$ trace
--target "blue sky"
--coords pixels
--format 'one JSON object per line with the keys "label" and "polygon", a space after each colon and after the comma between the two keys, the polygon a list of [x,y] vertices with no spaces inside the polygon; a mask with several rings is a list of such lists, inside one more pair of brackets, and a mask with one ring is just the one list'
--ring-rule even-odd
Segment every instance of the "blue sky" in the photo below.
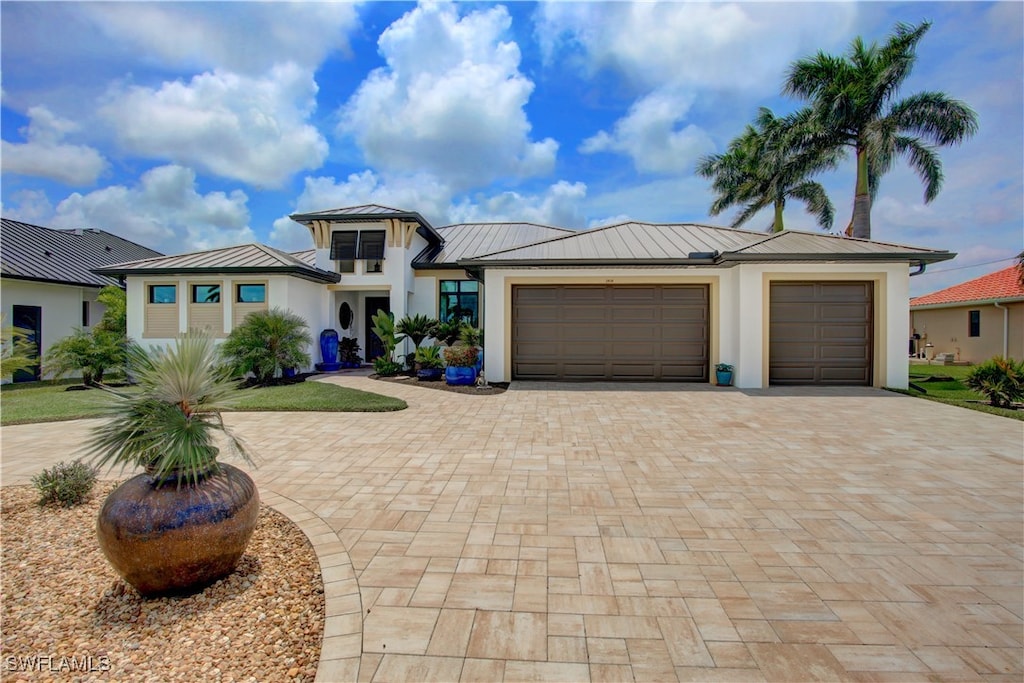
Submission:
{"label": "blue sky", "polygon": [[[47,226],[103,228],[169,254],[254,241],[293,251],[313,246],[307,230],[286,218],[291,213],[374,202],[420,212],[435,224],[514,219],[583,229],[625,219],[729,225],[733,212],[711,218],[709,183],[693,174],[699,156],[722,150],[763,105],[785,114],[802,104],[779,93],[790,62],[820,50],[842,54],[855,36],[883,42],[896,22],[933,21],[902,94],[941,89],[979,112],[980,132],[961,147],[941,150],[946,180],[938,199],[925,206],[920,181],[902,164],[885,176],[872,214],[874,239],[957,251],[960,256],[911,281],[917,295],[1007,266],[1024,241],[1024,4],[1019,2],[701,3],[173,3],[3,2],[2,6],[2,215]],[[837,209],[836,228],[845,227],[852,206],[853,164],[820,177]],[[786,209],[787,228],[817,229],[798,203]],[[771,220],[765,213],[744,226],[762,230]]]}

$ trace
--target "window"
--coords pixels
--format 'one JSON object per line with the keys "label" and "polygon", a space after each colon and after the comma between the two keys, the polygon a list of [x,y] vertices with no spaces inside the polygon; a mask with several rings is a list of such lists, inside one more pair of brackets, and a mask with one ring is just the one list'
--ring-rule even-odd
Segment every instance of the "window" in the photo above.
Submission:
{"label": "window", "polygon": [[265,303],[266,299],[266,285],[262,284],[238,284],[236,300],[239,303]]}
{"label": "window", "polygon": [[980,337],[980,310],[969,310],[969,337]]}
{"label": "window", "polygon": [[176,285],[150,285],[149,290],[149,303],[154,304],[172,304],[176,303]]}
{"label": "window", "polygon": [[220,303],[221,289],[221,285],[192,285],[192,303],[203,304],[207,304]]}
{"label": "window", "polygon": [[89,301],[82,301],[82,320],[81,327],[87,327],[90,325],[89,308]]}
{"label": "window", "polygon": [[370,273],[377,273],[382,272],[382,262],[385,250],[385,230],[366,230],[362,231],[337,231],[332,234],[330,258],[338,263],[338,270],[342,273],[355,273],[355,260],[363,260],[367,262],[365,272]]}
{"label": "window", "polygon": [[478,326],[478,320],[479,282],[471,280],[441,280],[440,285],[440,307],[439,318],[446,322],[453,319],[460,319],[475,327]]}

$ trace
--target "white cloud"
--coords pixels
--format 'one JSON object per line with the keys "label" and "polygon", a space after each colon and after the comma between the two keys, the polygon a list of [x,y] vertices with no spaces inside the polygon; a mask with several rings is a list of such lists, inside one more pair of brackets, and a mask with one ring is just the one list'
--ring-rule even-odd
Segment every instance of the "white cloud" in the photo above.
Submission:
{"label": "white cloud", "polygon": [[612,2],[606,3],[543,3],[536,15],[536,34],[548,61],[574,59],[584,71],[614,70],[625,76],[638,90],[645,91],[666,85],[706,87],[717,89],[753,89],[760,92],[777,92],[783,80],[780,66],[810,51],[847,43],[857,8],[853,3],[687,3]]}
{"label": "white cloud", "polygon": [[472,12],[461,19],[453,4],[430,4],[417,7],[392,24],[380,37],[379,48],[388,65],[372,72],[342,109],[338,133],[353,137],[370,165],[391,173],[430,173],[458,190],[483,186],[496,179],[544,174],[553,168],[558,146],[554,140],[530,141],[531,126],[524,110],[535,84],[519,71],[521,53],[515,42],[501,40],[512,23],[508,12],[501,6]]}
{"label": "white cloud", "polygon": [[25,143],[0,142],[0,156],[3,172],[43,177],[72,185],[87,185],[95,183],[98,177],[107,168],[107,163],[101,154],[93,147],[61,143],[65,136],[79,129],[75,122],[60,118],[43,106],[36,106],[28,109],[29,125],[19,131],[27,138]]}
{"label": "white cloud", "polygon": [[308,119],[315,109],[317,88],[311,72],[290,63],[277,65],[261,77],[248,77],[224,71],[207,72],[196,76],[187,83],[180,81],[166,82],[158,89],[137,86],[113,89],[100,111],[100,116],[113,126],[119,144],[130,153],[199,167],[217,175],[261,186],[280,187],[295,172],[319,167],[327,156],[328,144]]}
{"label": "white cloud", "polygon": [[528,222],[557,227],[581,227],[586,223],[581,206],[588,190],[583,182],[570,183],[563,180],[552,185],[540,195],[525,195],[515,192],[505,192],[475,201],[465,200],[449,209],[450,222],[458,223],[481,222]]}
{"label": "white cloud", "polygon": [[359,24],[355,3],[243,3],[224,5],[161,2],[157,3],[90,3],[87,10],[107,34],[116,39],[127,42],[169,64],[206,68],[223,68],[255,74],[266,70],[276,62],[287,60],[315,68],[329,52],[338,49],[348,51],[347,33]]}
{"label": "white cloud", "polygon": [[714,149],[714,145],[707,133],[699,127],[692,124],[681,127],[693,102],[693,96],[669,90],[658,90],[634,102],[626,115],[615,123],[612,133],[602,131],[583,141],[579,151],[584,153],[617,152],[628,155],[639,172],[669,173],[690,171],[699,156]]}
{"label": "white cloud", "polygon": [[4,217],[37,225],[44,225],[53,216],[53,207],[45,193],[39,190],[21,190],[12,194],[11,198],[14,203],[4,204],[1,208]]}
{"label": "white cloud", "polygon": [[48,224],[54,227],[94,227],[112,232],[165,253],[175,253],[213,248],[255,241],[255,236],[248,224],[247,196],[242,191],[198,193],[195,186],[196,176],[191,169],[174,165],[169,165],[151,169],[142,175],[135,187],[120,185],[107,187],[85,195],[74,193],[59,203],[54,216]]}

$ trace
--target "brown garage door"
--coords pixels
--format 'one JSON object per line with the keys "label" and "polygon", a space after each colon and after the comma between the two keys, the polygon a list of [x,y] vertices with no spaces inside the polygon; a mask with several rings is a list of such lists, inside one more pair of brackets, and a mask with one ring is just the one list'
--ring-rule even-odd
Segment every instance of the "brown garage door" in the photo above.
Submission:
{"label": "brown garage door", "polygon": [[707,285],[653,286],[517,286],[513,288],[512,374],[514,379],[708,381],[708,289]]}
{"label": "brown garage door", "polygon": [[873,317],[873,286],[871,282],[825,282],[772,283],[770,289],[770,313],[769,384],[871,385],[872,377]]}

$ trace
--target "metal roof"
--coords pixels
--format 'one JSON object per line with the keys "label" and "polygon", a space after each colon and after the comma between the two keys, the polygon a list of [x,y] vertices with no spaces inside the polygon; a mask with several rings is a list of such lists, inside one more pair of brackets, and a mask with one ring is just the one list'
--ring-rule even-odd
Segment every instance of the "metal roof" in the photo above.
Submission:
{"label": "metal roof", "polygon": [[100,269],[101,273],[119,275],[160,275],[184,273],[241,273],[288,274],[315,282],[334,283],[340,281],[340,275],[315,268],[297,257],[260,244],[242,245],[172,256],[167,256],[117,264]]}
{"label": "metal roof", "polygon": [[7,278],[95,287],[120,284],[115,278],[93,272],[95,268],[125,261],[161,256],[158,252],[105,231],[93,229],[53,229],[4,218],[0,222],[0,274]]}
{"label": "metal roof", "polygon": [[530,223],[470,223],[445,226],[437,229],[444,241],[439,250],[429,247],[413,260],[414,267],[434,267],[455,266],[462,259],[504,250],[575,234],[573,230]]}
{"label": "metal roof", "polygon": [[409,211],[373,204],[369,204],[353,207],[343,207],[305,213],[298,213],[290,215],[291,220],[307,225],[315,220],[325,220],[346,223],[370,221],[376,221],[386,218],[415,221],[419,226],[416,231],[431,243],[439,243],[443,240],[435,228],[421,215],[417,212]]}
{"label": "metal roof", "polygon": [[315,267],[315,257],[316,249],[309,249],[297,252],[291,252],[290,255],[303,263],[312,267]]}
{"label": "metal roof", "polygon": [[945,260],[956,256],[949,252],[820,234],[787,231],[771,235],[757,232],[693,224],[657,224],[628,222],[603,228],[577,232],[567,236],[516,248],[461,259],[460,264],[470,267],[519,264],[552,265],[580,264],[601,265],[653,264],[674,265],[696,264],[705,265],[727,265],[731,262],[748,261],[770,262],[787,261],[905,261],[919,264]]}

